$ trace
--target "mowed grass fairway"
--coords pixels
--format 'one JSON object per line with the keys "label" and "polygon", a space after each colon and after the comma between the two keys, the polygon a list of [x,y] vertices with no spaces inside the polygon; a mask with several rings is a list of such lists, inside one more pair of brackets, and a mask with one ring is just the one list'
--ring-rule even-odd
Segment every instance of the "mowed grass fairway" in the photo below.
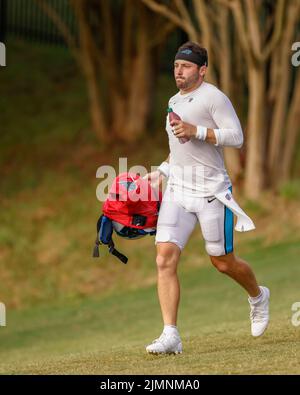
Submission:
{"label": "mowed grass fairway", "polygon": [[[145,353],[145,345],[159,335],[161,330],[161,318],[154,285],[124,292],[114,292],[101,298],[89,297],[79,300],[65,301],[55,305],[41,306],[7,312],[7,326],[0,329],[1,359],[0,368],[1,374],[222,374],[300,374],[300,327],[293,326],[291,322],[292,312],[291,307],[293,303],[300,300],[299,284],[300,272],[299,258],[300,247],[298,242],[287,242],[267,247],[261,247],[245,256],[251,262],[261,283],[269,286],[271,293],[271,320],[269,328],[263,337],[255,339],[251,337],[248,317],[249,309],[245,293],[232,281],[218,272],[208,263],[198,268],[180,269],[182,284],[182,296],[179,323],[184,349],[183,355],[174,356],[151,356]],[[126,266],[119,269],[126,270]]]}

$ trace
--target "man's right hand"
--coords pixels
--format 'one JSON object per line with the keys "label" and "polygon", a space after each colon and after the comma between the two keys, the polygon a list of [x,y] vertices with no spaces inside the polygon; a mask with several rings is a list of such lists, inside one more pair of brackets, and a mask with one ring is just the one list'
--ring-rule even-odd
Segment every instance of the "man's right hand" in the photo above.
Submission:
{"label": "man's right hand", "polygon": [[160,171],[157,170],[150,173],[148,173],[142,178],[150,181],[150,183],[151,187],[156,188],[161,188],[162,184],[162,182],[165,177]]}

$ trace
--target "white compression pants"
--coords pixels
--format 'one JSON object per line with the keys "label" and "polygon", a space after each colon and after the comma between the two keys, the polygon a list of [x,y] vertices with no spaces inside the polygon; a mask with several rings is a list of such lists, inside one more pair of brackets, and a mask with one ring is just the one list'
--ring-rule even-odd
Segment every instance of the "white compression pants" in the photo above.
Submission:
{"label": "white compression pants", "polygon": [[171,242],[175,244],[182,250],[185,246],[197,222],[199,222],[204,240],[207,253],[211,256],[218,256],[225,255],[233,251],[233,230],[234,224],[233,217],[233,213],[218,200],[214,197],[196,198],[187,197],[183,195],[179,196],[172,188],[168,186],[165,191],[159,213],[155,243],[166,242]]}

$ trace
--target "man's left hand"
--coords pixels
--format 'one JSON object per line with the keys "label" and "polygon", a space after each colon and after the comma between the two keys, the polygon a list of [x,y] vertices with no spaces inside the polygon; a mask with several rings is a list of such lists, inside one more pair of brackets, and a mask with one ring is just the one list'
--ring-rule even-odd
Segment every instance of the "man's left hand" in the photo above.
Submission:
{"label": "man's left hand", "polygon": [[180,138],[184,138],[184,137],[189,139],[196,136],[197,131],[197,127],[191,124],[184,122],[181,120],[173,120],[170,125],[173,129],[173,134],[174,132],[175,137]]}

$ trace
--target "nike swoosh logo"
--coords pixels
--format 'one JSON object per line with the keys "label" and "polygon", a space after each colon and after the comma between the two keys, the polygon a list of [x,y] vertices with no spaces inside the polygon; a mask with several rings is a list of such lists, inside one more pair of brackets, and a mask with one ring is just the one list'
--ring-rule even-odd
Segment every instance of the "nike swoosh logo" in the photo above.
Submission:
{"label": "nike swoosh logo", "polygon": [[210,203],[216,199],[217,198],[212,198],[214,199],[208,199],[208,203]]}

